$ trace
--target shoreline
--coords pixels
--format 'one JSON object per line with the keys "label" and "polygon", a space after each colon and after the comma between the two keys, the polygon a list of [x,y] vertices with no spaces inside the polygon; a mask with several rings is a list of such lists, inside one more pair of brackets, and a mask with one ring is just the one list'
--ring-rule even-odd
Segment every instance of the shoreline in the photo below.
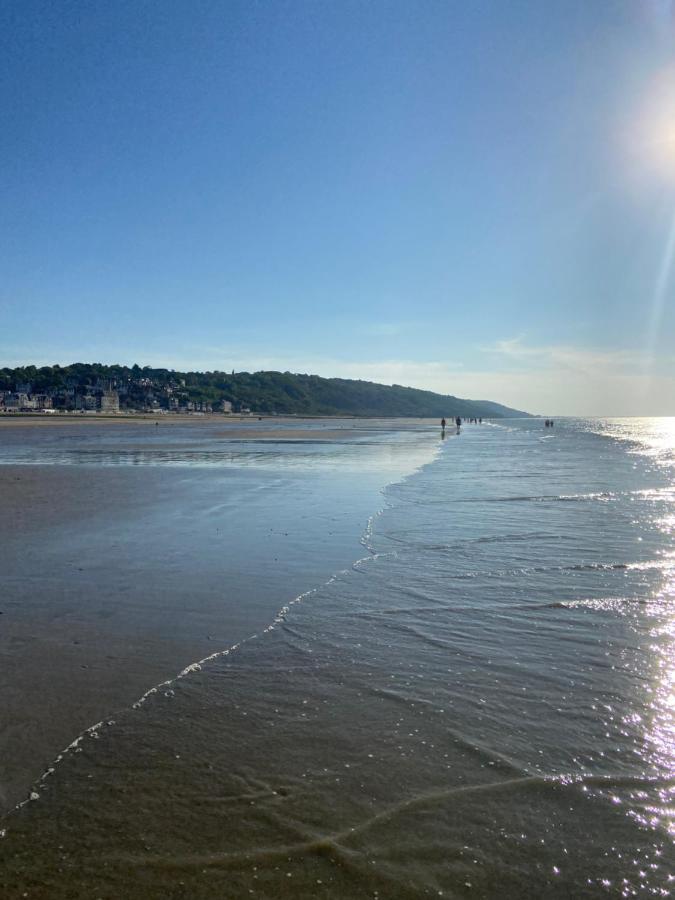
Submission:
{"label": "shoreline", "polygon": [[[0,575],[4,598],[0,608],[0,662],[6,675],[0,693],[0,754],[5,762],[0,789],[0,812],[14,807],[34,780],[70,741],[93,723],[131,705],[148,688],[174,676],[182,668],[242,641],[270,624],[281,608],[358,558],[364,526],[377,506],[393,444],[347,448],[337,439],[326,455],[290,448],[279,451],[281,467],[251,468],[246,461],[255,448],[233,450],[243,463],[219,471],[189,464],[180,470],[160,464],[145,466],[66,465],[50,462],[0,464],[4,516],[0,517],[0,538],[7,558]],[[300,452],[307,461],[299,471],[284,464]],[[45,433],[31,430],[38,456]],[[205,441],[223,442],[212,427],[205,430]],[[407,467],[410,453],[401,451],[398,464]]]}
{"label": "shoreline", "polygon": [[10,413],[0,411],[0,426],[11,424],[52,424],[56,423],[89,424],[131,423],[186,424],[210,423],[215,422],[238,424],[253,423],[260,421],[281,423],[286,425],[304,421],[315,422],[319,421],[378,422],[395,422],[427,424],[440,424],[440,419],[414,416],[384,416],[343,414],[325,415],[321,414],[285,415],[256,414],[246,415],[226,415],[215,413],[196,414],[150,413],[135,412],[115,414],[99,413],[80,414],[76,413]]}

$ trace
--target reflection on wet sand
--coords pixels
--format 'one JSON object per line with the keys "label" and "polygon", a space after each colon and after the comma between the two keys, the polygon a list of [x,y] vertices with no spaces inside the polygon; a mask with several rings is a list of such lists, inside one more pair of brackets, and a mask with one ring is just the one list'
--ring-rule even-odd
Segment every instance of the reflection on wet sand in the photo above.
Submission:
{"label": "reflection on wet sand", "polygon": [[370,515],[381,505],[381,487],[434,454],[437,441],[432,432],[377,428],[377,439],[331,448],[321,445],[236,445],[214,437],[213,427],[175,427],[161,436],[139,432],[135,427],[64,429],[53,425],[27,432],[15,427],[0,449],[0,488],[3,499],[0,532],[3,551],[0,653],[4,677],[0,686],[0,809],[8,809],[25,795],[31,782],[78,732],[117,708],[130,705],[147,687],[171,676],[187,664],[246,637],[269,623],[283,604],[350,563],[361,551],[359,540]]}

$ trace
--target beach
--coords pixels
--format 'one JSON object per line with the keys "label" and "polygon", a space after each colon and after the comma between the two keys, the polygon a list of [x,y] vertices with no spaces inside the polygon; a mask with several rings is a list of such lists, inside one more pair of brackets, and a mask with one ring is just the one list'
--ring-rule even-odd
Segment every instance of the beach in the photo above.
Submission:
{"label": "beach", "polygon": [[[80,419],[0,420],[7,428],[2,442],[0,540],[3,549],[0,654],[2,664],[0,746],[0,804],[5,811],[26,796],[31,783],[82,730],[121,707],[131,705],[144,691],[218,649],[229,647],[269,624],[283,605],[359,557],[360,538],[370,515],[378,510],[383,477],[376,470],[386,449],[387,424],[313,422],[311,429],[291,420],[261,433],[259,428],[196,418],[149,427],[150,422]],[[280,456],[272,446],[263,454],[234,447],[231,441],[292,441],[296,449]],[[303,444],[353,440],[341,458],[303,453]],[[354,466],[370,458],[372,471],[356,472]],[[359,443],[386,435],[382,447]],[[395,473],[407,464],[402,457],[392,464]]]}
{"label": "beach", "polygon": [[[240,449],[177,433],[171,453],[164,440],[140,452],[135,434],[96,440],[96,448],[52,447],[33,468],[59,470],[64,496],[77,492],[69,476],[104,474],[98,502],[81,503],[82,518],[50,512],[45,528],[72,550],[117,546],[123,566],[93,567],[64,616],[55,584],[44,597],[27,587],[14,607],[31,609],[35,651],[27,641],[20,651],[28,674],[25,691],[18,657],[12,716],[31,703],[50,630],[67,699],[56,688],[35,715],[35,726],[65,718],[73,730],[80,699],[89,707],[56,756],[30,757],[15,773],[14,792],[50,759],[0,826],[0,886],[5,897],[50,898],[260,898],[486,897],[515,898],[667,895],[673,871],[673,683],[672,423],[665,420],[559,420],[552,434],[537,419],[468,426],[442,440],[434,423],[369,427],[345,442],[255,442]],[[113,645],[120,658],[95,676],[110,687],[104,698],[74,676],[75,649],[63,656],[69,615],[97,636],[91,665]],[[79,576],[62,571],[63,610]],[[105,505],[117,475],[125,486],[107,514]],[[8,477],[32,469],[5,463]],[[40,496],[42,474],[25,496]],[[223,542],[215,534],[232,522]],[[17,443],[11,459],[27,453]]]}

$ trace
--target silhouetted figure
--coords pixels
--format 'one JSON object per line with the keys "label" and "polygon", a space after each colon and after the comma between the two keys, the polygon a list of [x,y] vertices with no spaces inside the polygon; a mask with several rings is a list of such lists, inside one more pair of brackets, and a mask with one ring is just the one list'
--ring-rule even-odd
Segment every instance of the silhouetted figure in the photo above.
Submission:
{"label": "silhouetted figure", "polygon": [[462,422],[461,418],[458,415],[455,420],[458,431],[460,429]]}
{"label": "silhouetted figure", "polygon": [[482,417],[479,417],[479,424],[483,425],[482,424]]}
{"label": "silhouetted figure", "polygon": [[445,430],[446,426],[446,419],[443,417],[441,420],[441,426],[442,430]]}

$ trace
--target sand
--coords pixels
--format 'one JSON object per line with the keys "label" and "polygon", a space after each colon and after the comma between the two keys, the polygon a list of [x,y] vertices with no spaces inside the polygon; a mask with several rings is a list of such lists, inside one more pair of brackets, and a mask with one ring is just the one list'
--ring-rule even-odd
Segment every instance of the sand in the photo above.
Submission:
{"label": "sand", "polygon": [[[5,458],[31,450],[32,464],[0,464],[0,760],[0,812],[24,798],[32,782],[81,730],[133,703],[144,691],[218,649],[226,648],[266,626],[286,602],[318,584],[363,554],[359,539],[369,517],[381,504],[379,489],[391,476],[381,474],[379,463],[361,472],[362,449],[350,445],[344,472],[324,451],[304,452],[300,444],[367,436],[372,427],[303,427],[223,426],[222,421],[177,431],[173,448],[185,452],[199,446],[216,447],[226,440],[292,441],[298,448],[264,450],[264,464],[194,466],[97,464],[98,455],[172,447],[168,427],[158,441],[154,430],[103,427],[93,430],[87,420],[68,423],[61,419],[7,428],[1,439]],[[41,464],[41,459],[74,449],[85,453],[83,464]],[[368,443],[368,454],[391,452]]]}

